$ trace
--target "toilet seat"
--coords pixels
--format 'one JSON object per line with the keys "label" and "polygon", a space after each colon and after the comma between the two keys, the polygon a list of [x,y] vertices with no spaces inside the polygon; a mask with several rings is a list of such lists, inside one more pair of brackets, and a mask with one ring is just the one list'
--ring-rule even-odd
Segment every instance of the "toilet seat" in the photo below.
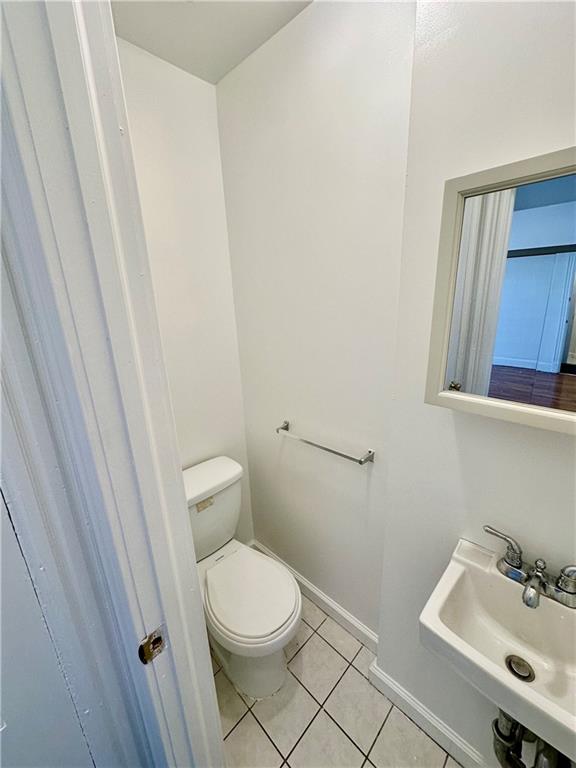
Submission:
{"label": "toilet seat", "polygon": [[301,597],[299,588],[293,576],[283,565],[244,545],[240,544],[230,552],[217,560],[205,571],[204,592],[204,605],[207,622],[210,630],[218,641],[231,652],[248,656],[261,656],[269,654],[284,646],[297,630],[301,611]]}

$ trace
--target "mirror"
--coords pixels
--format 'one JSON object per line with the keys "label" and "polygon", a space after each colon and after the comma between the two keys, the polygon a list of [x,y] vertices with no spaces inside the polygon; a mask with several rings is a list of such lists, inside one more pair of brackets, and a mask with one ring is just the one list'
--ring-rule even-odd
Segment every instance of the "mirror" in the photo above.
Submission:
{"label": "mirror", "polygon": [[576,433],[576,148],[450,181],[446,183],[427,394],[427,402]]}

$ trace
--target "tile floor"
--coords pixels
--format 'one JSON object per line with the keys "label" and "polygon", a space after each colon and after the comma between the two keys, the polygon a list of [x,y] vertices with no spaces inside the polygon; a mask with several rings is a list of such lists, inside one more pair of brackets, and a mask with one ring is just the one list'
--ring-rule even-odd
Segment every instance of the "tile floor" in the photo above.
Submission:
{"label": "tile floor", "polygon": [[217,664],[213,662],[227,760],[229,768],[376,768],[459,768],[441,748],[368,682],[368,668],[374,657],[370,651],[313,603],[303,596],[303,620],[297,635],[286,648],[289,674],[282,690],[271,698],[255,702],[238,694]]}

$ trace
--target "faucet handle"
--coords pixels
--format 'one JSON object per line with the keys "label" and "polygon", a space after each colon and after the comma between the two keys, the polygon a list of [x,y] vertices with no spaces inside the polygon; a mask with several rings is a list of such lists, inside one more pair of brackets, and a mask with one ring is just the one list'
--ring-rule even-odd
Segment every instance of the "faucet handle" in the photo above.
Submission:
{"label": "faucet handle", "polygon": [[557,581],[557,587],[561,590],[569,594],[576,594],[576,565],[566,565],[561,571]]}
{"label": "faucet handle", "polygon": [[483,530],[487,533],[503,540],[507,543],[507,547],[504,559],[511,566],[517,568],[522,568],[522,549],[516,540],[509,536],[488,525],[484,525]]}

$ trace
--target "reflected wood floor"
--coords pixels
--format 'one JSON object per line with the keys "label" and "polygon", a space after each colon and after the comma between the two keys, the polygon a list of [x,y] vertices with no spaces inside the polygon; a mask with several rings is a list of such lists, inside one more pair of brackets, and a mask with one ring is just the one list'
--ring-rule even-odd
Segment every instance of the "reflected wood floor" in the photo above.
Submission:
{"label": "reflected wood floor", "polygon": [[542,372],[531,369],[506,366],[493,366],[488,396],[496,398],[576,412],[576,375],[564,373],[555,374]]}

